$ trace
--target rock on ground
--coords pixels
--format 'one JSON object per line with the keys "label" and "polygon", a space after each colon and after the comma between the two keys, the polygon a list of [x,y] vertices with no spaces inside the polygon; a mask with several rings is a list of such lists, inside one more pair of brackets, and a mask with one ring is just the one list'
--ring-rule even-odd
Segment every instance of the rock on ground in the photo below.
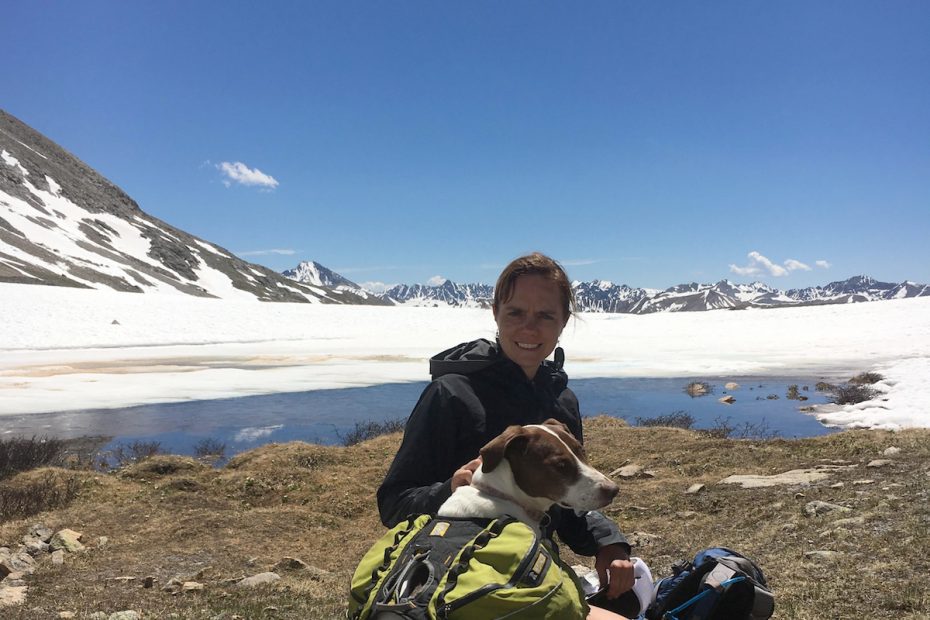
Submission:
{"label": "rock on ground", "polygon": [[752,488],[769,487],[779,485],[796,485],[809,484],[827,478],[830,474],[829,470],[818,468],[814,469],[803,469],[793,470],[769,476],[761,475],[732,475],[720,481],[720,484],[739,484],[744,488]]}
{"label": "rock on ground", "polygon": [[238,587],[253,587],[273,583],[281,579],[281,578],[277,573],[271,572],[266,572],[264,573],[260,573],[240,580],[237,584]]}

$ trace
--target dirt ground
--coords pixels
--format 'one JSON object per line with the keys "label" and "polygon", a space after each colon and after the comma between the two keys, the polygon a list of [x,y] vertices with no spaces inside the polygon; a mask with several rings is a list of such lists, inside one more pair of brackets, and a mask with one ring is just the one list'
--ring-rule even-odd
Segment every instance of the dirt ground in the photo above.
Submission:
{"label": "dirt ground", "polygon": [[[384,530],[378,519],[374,495],[401,438],[394,433],[349,447],[327,447],[297,442],[268,445],[240,455],[218,469],[188,457],[157,456],[113,472],[59,469],[33,470],[2,483],[27,486],[52,475],[62,483],[75,478],[80,492],[67,507],[0,525],[0,546],[15,547],[33,524],[41,522],[53,529],[69,528],[81,532],[84,551],[67,554],[60,565],[41,555],[34,573],[22,577],[29,590],[24,604],[0,608],[3,620],[41,620],[72,611],[77,619],[135,609],[144,618],[222,619],[247,618],[341,618],[345,614],[349,580],[358,560]],[[724,545],[744,553],[761,565],[776,596],[776,618],[798,620],[833,618],[930,618],[930,534],[930,430],[850,431],[808,439],[733,440],[712,438],[691,430],[630,427],[620,420],[602,417],[585,420],[586,444],[591,464],[607,473],[631,463],[644,470],[631,478],[616,478],[622,489],[619,498],[604,512],[617,521],[658,578],[670,574],[672,564],[707,546]],[[828,475],[814,482],[751,488],[719,482],[734,474],[771,475],[792,470],[818,467]],[[236,586],[241,578],[275,570],[282,579],[253,589]],[[816,500],[848,509],[809,516],[806,508]],[[593,564],[562,549],[568,563]],[[307,567],[281,564],[285,558],[299,558]],[[685,493],[697,482],[706,486],[697,493]],[[181,582],[197,582],[187,591],[178,591]]]}

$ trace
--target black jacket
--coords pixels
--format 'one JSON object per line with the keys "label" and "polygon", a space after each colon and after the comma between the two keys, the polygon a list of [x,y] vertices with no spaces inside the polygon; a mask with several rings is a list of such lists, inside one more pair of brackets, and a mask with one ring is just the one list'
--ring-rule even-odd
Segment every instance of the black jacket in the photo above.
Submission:
{"label": "black jacket", "polygon": [[[440,506],[451,494],[451,477],[459,467],[477,457],[480,449],[508,426],[540,423],[549,417],[564,422],[581,442],[582,428],[577,398],[567,386],[567,378],[560,363],[545,361],[533,380],[529,381],[521,368],[502,354],[498,345],[482,339],[454,347],[430,359],[430,369],[433,379],[422,394],[407,422],[402,444],[377,494],[378,504],[382,522],[390,528],[412,514],[435,514]],[[574,511],[554,506],[549,511],[551,522],[545,534],[551,537],[553,530],[576,553],[591,556],[601,547],[613,543],[628,544],[614,523],[594,510],[578,516]]]}

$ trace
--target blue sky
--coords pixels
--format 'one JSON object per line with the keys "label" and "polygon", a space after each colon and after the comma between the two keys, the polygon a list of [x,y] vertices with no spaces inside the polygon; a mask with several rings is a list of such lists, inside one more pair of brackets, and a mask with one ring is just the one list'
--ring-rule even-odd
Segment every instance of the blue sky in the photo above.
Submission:
{"label": "blue sky", "polygon": [[0,72],[0,107],[47,135],[127,191],[147,213],[278,271],[312,258],[357,282],[422,283],[437,275],[464,282],[492,282],[500,268],[516,255],[539,249],[564,262],[572,278],[662,288],[686,281],[761,280],[782,289],[820,284],[862,273],[884,280],[930,282],[930,3],[922,1],[643,2],[228,2],[47,2],[7,2],[0,30],[5,55]]}

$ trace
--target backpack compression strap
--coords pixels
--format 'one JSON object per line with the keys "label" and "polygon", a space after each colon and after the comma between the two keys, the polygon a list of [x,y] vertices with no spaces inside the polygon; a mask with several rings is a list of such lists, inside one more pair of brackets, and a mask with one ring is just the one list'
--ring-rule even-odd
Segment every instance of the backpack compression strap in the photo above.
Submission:
{"label": "backpack compression strap", "polygon": [[[449,568],[446,583],[437,598],[436,605],[437,612],[440,617],[446,617],[451,609],[445,603],[445,598],[456,586],[458,578],[461,574],[468,570],[468,565],[476,550],[483,548],[494,538],[498,537],[506,526],[518,520],[509,515],[505,515],[492,522],[490,526],[476,537],[473,542],[462,550],[458,562]],[[483,594],[479,591],[471,593],[469,597]]]}
{"label": "backpack compression strap", "polygon": [[[663,620],[680,620],[677,614],[696,604],[704,598],[714,592],[716,588],[708,588],[700,592],[696,595],[674,609],[669,611],[663,616]],[[736,583],[746,580],[746,577],[741,576],[734,577],[725,581],[718,586],[724,589]]]}
{"label": "backpack compression strap", "polygon": [[[369,601],[372,591],[377,584],[382,573],[391,567],[391,557],[394,552],[401,541],[409,535],[415,529],[415,525],[416,516],[413,515],[408,518],[405,528],[398,531],[393,540],[393,544],[386,547],[384,551],[382,564],[374,569],[372,573],[370,582],[366,587],[362,594],[362,602]],[[358,606],[352,620],[358,620],[365,609],[365,605],[363,604]]]}
{"label": "backpack compression strap", "polygon": [[703,589],[694,596],[662,616],[663,620],[680,620],[678,615],[692,606],[698,606],[695,610],[701,617],[710,612],[714,602],[704,601],[706,597],[715,592],[724,592],[732,586],[744,581],[753,588],[751,609],[747,611],[747,620],[766,619],[770,618],[774,609],[774,599],[770,591],[756,583],[754,579],[744,573],[739,566],[735,567],[728,565],[729,557],[718,558],[718,563],[703,579]]}

